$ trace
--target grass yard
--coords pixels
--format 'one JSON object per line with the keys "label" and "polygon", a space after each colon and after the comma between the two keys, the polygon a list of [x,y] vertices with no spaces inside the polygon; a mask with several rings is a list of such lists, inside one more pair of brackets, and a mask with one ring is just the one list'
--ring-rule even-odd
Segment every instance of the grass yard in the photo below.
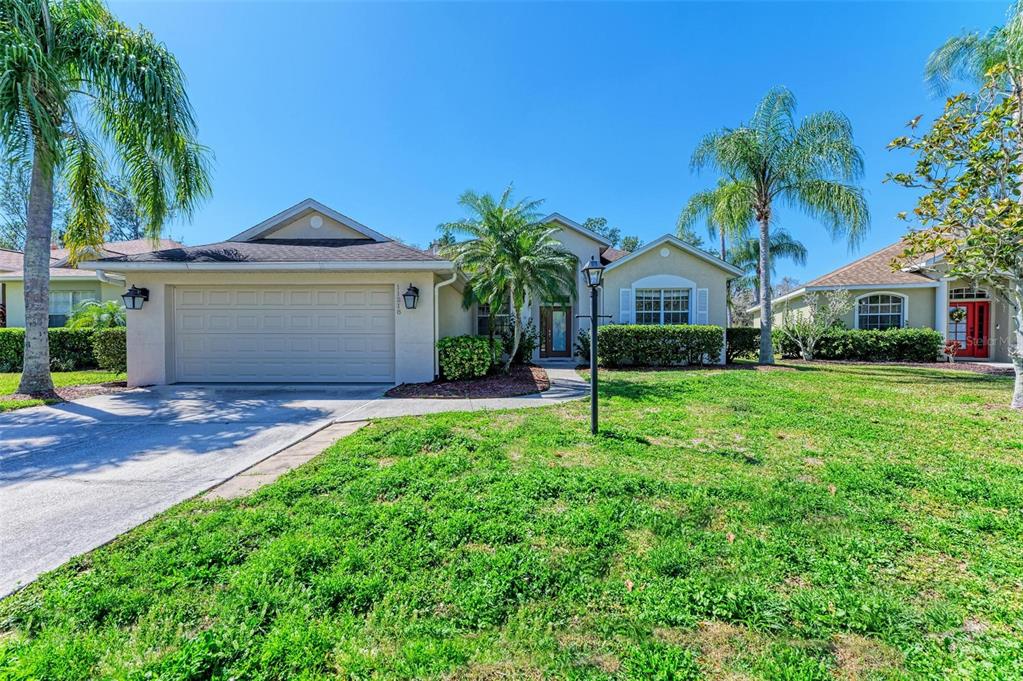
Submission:
{"label": "grass yard", "polygon": [[110,545],[69,563],[0,604],[0,678],[311,679],[323,678],[608,679],[1023,678],[1023,417],[1007,409],[1011,380],[935,369],[837,365],[770,371],[614,372],[602,379],[604,434],[589,436],[587,402],[516,412],[444,415],[376,422],[333,446],[322,456],[244,500],[184,503]]}
{"label": "grass yard", "polygon": [[[0,373],[0,412],[60,401],[52,399],[11,398],[10,395],[17,393],[21,373]],[[112,381],[123,380],[123,375],[101,370],[89,370],[90,371],[55,372],[51,374],[55,388],[59,388],[83,385],[97,384]]]}

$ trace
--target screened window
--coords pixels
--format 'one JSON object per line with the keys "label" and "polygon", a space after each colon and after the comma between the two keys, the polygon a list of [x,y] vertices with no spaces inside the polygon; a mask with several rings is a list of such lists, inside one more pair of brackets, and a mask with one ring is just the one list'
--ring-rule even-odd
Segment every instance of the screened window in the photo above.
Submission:
{"label": "screened window", "polygon": [[635,295],[636,324],[654,325],[677,324],[689,324],[689,311],[690,289],[637,289]]}
{"label": "screened window", "polygon": [[491,313],[490,306],[486,305],[478,305],[477,310],[477,335],[484,336],[489,336],[492,324],[494,336],[500,335],[509,328],[510,318],[508,314],[499,311],[495,314]]}
{"label": "screened window", "polygon": [[858,329],[875,330],[882,330],[890,328],[902,328],[904,318],[904,299],[900,296],[885,294],[877,294],[862,297],[857,301]]}
{"label": "screened window", "polygon": [[976,288],[971,286],[952,289],[949,294],[949,300],[985,299],[989,298],[988,293],[985,289]]}
{"label": "screened window", "polygon": [[97,300],[97,295],[90,291],[49,291],[49,327],[60,327],[65,325],[68,319],[76,307],[83,302],[90,300]]}

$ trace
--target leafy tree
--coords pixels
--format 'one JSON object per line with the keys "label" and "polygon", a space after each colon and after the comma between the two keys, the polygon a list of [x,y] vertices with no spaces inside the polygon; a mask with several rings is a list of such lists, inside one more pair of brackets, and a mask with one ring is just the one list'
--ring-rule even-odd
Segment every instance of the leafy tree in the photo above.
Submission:
{"label": "leafy tree", "polygon": [[852,308],[852,297],[850,291],[843,289],[824,292],[810,292],[805,295],[805,307],[793,313],[786,303],[783,312],[783,320],[779,331],[798,346],[802,359],[809,361],[814,359],[817,344],[838,322],[844,314]]}
{"label": "leafy tree", "polygon": [[703,240],[695,231],[692,227],[686,226],[677,228],[677,236],[681,241],[697,248],[703,249],[705,248]]}
{"label": "leafy tree", "polygon": [[639,248],[642,244],[642,240],[637,236],[623,236],[620,246],[620,249],[627,252],[632,252]]}
{"label": "leafy tree", "polygon": [[606,218],[602,217],[591,217],[584,220],[583,227],[602,236],[608,240],[612,247],[617,247],[621,239],[621,232],[619,228],[609,226]]}
{"label": "leafy tree", "polygon": [[811,217],[821,220],[834,238],[844,234],[852,244],[864,235],[869,225],[869,212],[861,188],[851,183],[863,175],[862,155],[853,142],[851,125],[846,117],[833,111],[813,114],[795,124],[795,97],[786,88],[774,88],[762,99],[749,122],[734,128],[725,128],[708,135],[699,143],[691,162],[695,169],[712,167],[733,181],[759,226],[760,256],[759,283],[762,311],[760,363],[772,363],[770,280],[770,237],[776,202],[780,201],[800,209]]}
{"label": "leafy tree", "polygon": [[789,276],[784,276],[778,283],[773,285],[772,297],[784,296],[803,287],[803,284],[796,278]]}
{"label": "leafy tree", "polygon": [[1010,65],[998,64],[991,69],[987,80],[977,95],[960,94],[948,99],[944,111],[925,135],[897,137],[889,146],[913,151],[918,158],[912,172],[889,175],[893,182],[922,193],[912,214],[919,227],[904,238],[908,247],[893,267],[916,266],[936,254],[943,254],[939,266],[945,276],[961,277],[986,283],[1010,306],[1015,342],[1011,357],[1015,372],[1015,385],[1011,406],[1023,410],[1023,208],[1021,186],[1023,179],[1023,133],[1018,122],[1023,112],[1020,99],[1004,87]]}
{"label": "leafy tree", "polygon": [[101,245],[109,228],[105,155],[111,154],[137,203],[146,237],[158,238],[170,213],[177,208],[187,216],[210,190],[207,174],[207,151],[196,142],[196,125],[180,68],[172,54],[145,29],[132,30],[115,18],[99,0],[0,0],[0,32],[5,42],[0,54],[0,146],[16,159],[32,162],[25,248],[25,292],[26,320],[24,366],[19,392],[35,394],[53,392],[49,373],[48,320],[49,258],[54,208],[54,178],[59,174],[67,189],[70,206],[64,241],[73,262],[87,249]]}
{"label": "leafy tree", "polygon": [[442,225],[444,234],[460,235],[468,238],[449,247],[448,252],[457,266],[468,274],[474,297],[497,310],[501,300],[507,300],[511,313],[512,343],[504,369],[508,370],[518,350],[522,332],[522,312],[528,300],[549,301],[576,297],[576,257],[565,249],[555,236],[558,229],[542,222],[538,209],[542,202],[529,200],[513,201],[511,186],[497,199],[490,195],[466,191],[458,201],[469,213],[469,217]]}
{"label": "leafy tree", "polygon": [[[756,299],[760,299],[760,268],[762,260],[760,253],[760,240],[755,238],[747,238],[735,244],[729,251],[726,260],[732,264],[744,270],[747,273],[736,282],[736,286],[752,288]],[[777,229],[769,238],[769,250],[770,276],[774,276],[776,260],[781,259],[788,259],[800,266],[805,265],[807,257],[807,248],[783,229]],[[772,298],[779,294],[773,289],[768,294]]]}
{"label": "leafy tree", "polygon": [[[0,248],[22,251],[24,248],[28,217],[28,201],[31,172],[31,164],[21,159],[6,159],[0,165]],[[54,235],[58,239],[66,228],[69,212],[69,204],[66,191],[58,184],[54,189],[53,209],[54,217],[52,228]]]}
{"label": "leafy tree", "polygon": [[118,300],[108,300],[106,301],[85,301],[77,306],[65,326],[69,328],[82,329],[95,329],[121,327],[126,325],[125,307]]}

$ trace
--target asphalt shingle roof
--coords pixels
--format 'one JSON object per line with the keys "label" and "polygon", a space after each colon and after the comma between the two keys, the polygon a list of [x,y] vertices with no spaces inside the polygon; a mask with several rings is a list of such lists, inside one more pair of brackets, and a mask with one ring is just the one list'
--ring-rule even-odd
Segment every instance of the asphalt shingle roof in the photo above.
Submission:
{"label": "asphalt shingle roof", "polygon": [[395,241],[380,242],[369,239],[280,239],[269,238],[249,241],[228,241],[196,246],[187,246],[103,259],[98,262],[177,263],[208,262],[336,262],[443,261],[439,257]]}
{"label": "asphalt shingle roof", "polygon": [[865,256],[833,271],[823,275],[805,284],[806,287],[829,286],[841,286],[926,283],[933,281],[922,274],[891,269],[892,260],[904,252],[906,245],[900,241]]}

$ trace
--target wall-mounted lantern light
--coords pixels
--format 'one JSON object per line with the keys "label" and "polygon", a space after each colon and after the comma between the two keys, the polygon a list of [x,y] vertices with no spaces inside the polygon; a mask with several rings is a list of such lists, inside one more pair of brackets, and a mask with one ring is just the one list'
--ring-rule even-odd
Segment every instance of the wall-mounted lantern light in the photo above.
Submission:
{"label": "wall-mounted lantern light", "polygon": [[402,295],[406,309],[411,310],[416,308],[419,296],[419,289],[410,283],[409,287]]}
{"label": "wall-mounted lantern light", "polygon": [[132,286],[121,296],[124,303],[125,308],[129,310],[137,310],[142,309],[144,302],[149,300],[149,292],[147,288],[139,288]]}

